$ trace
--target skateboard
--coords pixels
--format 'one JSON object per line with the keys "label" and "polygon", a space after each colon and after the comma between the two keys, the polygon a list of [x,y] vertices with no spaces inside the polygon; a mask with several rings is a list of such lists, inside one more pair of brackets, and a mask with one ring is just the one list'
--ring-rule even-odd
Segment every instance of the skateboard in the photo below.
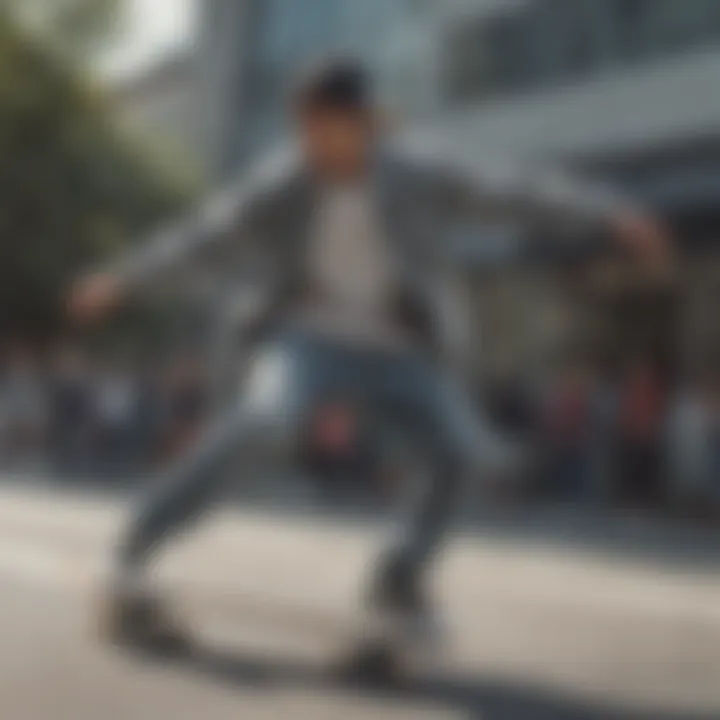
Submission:
{"label": "skateboard", "polygon": [[179,658],[191,655],[202,646],[199,635],[183,619],[198,614],[199,610],[189,611],[194,606],[216,618],[222,616],[254,629],[266,628],[274,634],[289,635],[331,648],[331,653],[324,669],[333,676],[343,680],[384,684],[393,684],[406,680],[430,653],[388,618],[373,617],[357,608],[342,611],[303,602],[259,596],[248,593],[232,594],[185,588],[181,591],[164,592],[152,598],[144,598],[119,620],[105,613],[103,623],[106,629],[111,628],[110,638],[115,644],[167,658]]}
{"label": "skateboard", "polygon": [[272,632],[307,640],[315,645],[322,644],[330,649],[326,668],[329,673],[348,680],[394,683],[407,678],[420,664],[424,654],[419,646],[389,618],[377,617],[358,606],[345,608],[323,606],[309,602],[244,593],[218,595],[204,591],[194,590],[182,594],[183,604],[201,606],[205,613],[209,607],[218,615],[226,614],[253,628],[269,628]]}

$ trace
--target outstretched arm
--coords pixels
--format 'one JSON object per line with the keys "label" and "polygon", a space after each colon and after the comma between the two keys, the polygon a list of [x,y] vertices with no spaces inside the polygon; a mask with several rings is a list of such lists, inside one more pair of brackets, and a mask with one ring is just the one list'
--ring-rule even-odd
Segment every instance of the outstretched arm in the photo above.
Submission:
{"label": "outstretched arm", "polygon": [[191,264],[208,254],[212,254],[228,242],[242,246],[262,231],[264,200],[267,196],[271,180],[264,165],[249,178],[237,183],[213,196],[190,216],[163,228],[139,247],[109,266],[80,279],[72,290],[69,301],[69,310],[76,319],[86,321],[98,320],[116,307],[128,294]]}
{"label": "outstretched arm", "polygon": [[629,200],[602,187],[588,183],[572,175],[558,171],[546,172],[521,171],[507,167],[491,170],[478,168],[468,163],[459,163],[453,167],[446,165],[438,171],[441,189],[450,203],[463,212],[483,217],[524,222],[532,226],[551,230],[607,231],[627,248],[649,262],[660,265],[667,262],[669,254],[669,236],[659,221]]}
{"label": "outstretched arm", "polygon": [[234,186],[217,194],[207,201],[190,216],[162,228],[137,249],[110,266],[108,270],[129,289],[140,288],[192,263],[202,254],[216,249],[230,240],[243,242],[250,229],[249,210],[252,206],[248,199],[248,194],[244,187]]}

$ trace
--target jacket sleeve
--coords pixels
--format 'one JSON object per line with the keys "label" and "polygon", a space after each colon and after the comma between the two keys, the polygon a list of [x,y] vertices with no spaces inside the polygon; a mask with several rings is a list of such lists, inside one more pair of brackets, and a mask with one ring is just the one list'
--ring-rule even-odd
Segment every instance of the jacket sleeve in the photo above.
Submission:
{"label": "jacket sleeve", "polygon": [[267,206],[278,176],[268,172],[267,162],[241,180],[214,194],[189,216],[163,227],[110,269],[130,287],[139,287],[197,265],[209,257],[214,258],[226,255],[250,254],[264,232],[267,218]]}
{"label": "jacket sleeve", "polygon": [[591,183],[558,169],[539,170],[502,165],[481,167],[462,160],[456,164],[435,165],[436,190],[453,210],[468,216],[492,221],[524,223],[531,227],[551,231],[596,232],[610,229],[612,221],[618,214],[632,209],[632,203],[604,186]]}

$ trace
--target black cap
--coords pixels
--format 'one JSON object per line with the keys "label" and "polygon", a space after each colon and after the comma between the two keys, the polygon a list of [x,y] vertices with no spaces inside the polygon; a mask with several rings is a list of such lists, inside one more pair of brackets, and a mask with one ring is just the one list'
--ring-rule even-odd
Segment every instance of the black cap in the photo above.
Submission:
{"label": "black cap", "polygon": [[295,84],[294,99],[298,107],[309,110],[316,109],[336,110],[350,112],[365,112],[371,108],[372,102],[371,84],[368,72],[361,62],[353,58],[336,57],[316,63],[303,73]]}

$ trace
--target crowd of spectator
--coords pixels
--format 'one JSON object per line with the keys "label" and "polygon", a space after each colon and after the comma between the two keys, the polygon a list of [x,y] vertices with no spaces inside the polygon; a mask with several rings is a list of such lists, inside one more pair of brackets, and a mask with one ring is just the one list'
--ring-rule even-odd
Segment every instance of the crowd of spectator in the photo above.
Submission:
{"label": "crowd of spectator", "polygon": [[546,382],[535,382],[531,388],[510,380],[493,384],[485,398],[496,418],[533,448],[535,461],[531,472],[519,479],[517,490],[525,496],[561,499],[579,503],[674,511],[696,515],[720,516],[720,370],[712,368],[687,379],[672,378],[649,360],[638,358],[629,363],[621,372],[600,373],[589,363],[571,361],[558,368]]}
{"label": "crowd of spectator", "polygon": [[[483,388],[480,402],[496,421],[531,451],[532,463],[512,482],[500,485],[517,500],[559,500],[596,506],[625,506],[683,511],[720,518],[720,371],[713,370],[681,382],[671,381],[649,362],[638,359],[612,376],[595,371],[591,364],[573,361],[561,365],[546,380],[527,383],[497,378]],[[142,363],[90,356],[71,346],[38,356],[19,345],[7,347],[0,360],[0,463],[5,470],[31,469],[50,473],[53,477],[96,478],[126,477],[143,472],[179,454],[192,443],[207,414],[210,397],[206,374],[197,357],[180,353],[167,360]],[[319,458],[311,452],[305,459],[331,478],[338,474],[324,471],[330,461],[324,449]],[[340,462],[343,471],[357,463]],[[357,452],[365,461],[373,452]],[[367,462],[356,464],[367,475]]]}
{"label": "crowd of spectator", "polygon": [[183,355],[168,361],[136,362],[88,355],[75,347],[63,347],[53,352],[36,354],[19,344],[5,349],[0,364],[0,461],[5,470],[46,472],[55,477],[104,478],[127,476],[144,470],[183,449],[201,425],[207,402],[203,371],[195,358]]}

